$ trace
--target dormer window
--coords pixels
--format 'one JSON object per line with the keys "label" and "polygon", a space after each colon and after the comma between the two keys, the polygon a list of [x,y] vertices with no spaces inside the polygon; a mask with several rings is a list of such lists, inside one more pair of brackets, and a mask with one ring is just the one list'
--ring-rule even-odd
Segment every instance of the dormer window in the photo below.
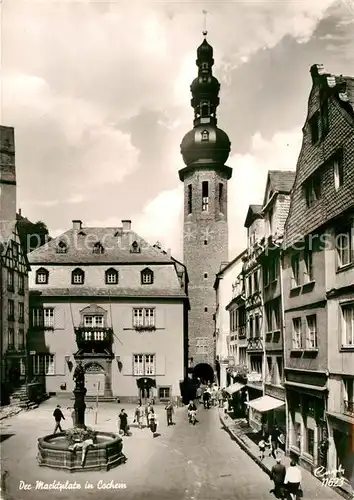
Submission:
{"label": "dormer window", "polygon": [[137,241],[134,241],[131,246],[130,252],[133,253],[141,253],[141,250],[139,245]]}
{"label": "dormer window", "polygon": [[41,268],[36,271],[36,284],[48,284],[49,278],[49,271],[44,268]]}
{"label": "dormer window", "polygon": [[149,268],[147,268],[142,271],[141,272],[141,284],[153,284],[153,280],[154,274]]}
{"label": "dormer window", "polygon": [[105,273],[105,283],[108,284],[118,284],[118,271],[112,268],[109,268]]}
{"label": "dormer window", "polygon": [[84,272],[82,269],[76,268],[72,273],[72,284],[83,284],[84,282],[85,273]]}
{"label": "dormer window", "polygon": [[57,246],[56,249],[56,253],[67,253],[67,246],[65,242],[61,241],[60,241]]}
{"label": "dormer window", "polygon": [[78,235],[81,236],[86,236],[86,233],[85,232],[81,230],[81,231],[78,232]]}
{"label": "dormer window", "polygon": [[209,132],[207,130],[203,130],[201,134],[201,140],[204,141],[208,141],[209,139]]}
{"label": "dormer window", "polygon": [[94,245],[93,249],[93,253],[96,254],[102,254],[104,253],[104,249],[103,245],[99,242],[98,242]]}

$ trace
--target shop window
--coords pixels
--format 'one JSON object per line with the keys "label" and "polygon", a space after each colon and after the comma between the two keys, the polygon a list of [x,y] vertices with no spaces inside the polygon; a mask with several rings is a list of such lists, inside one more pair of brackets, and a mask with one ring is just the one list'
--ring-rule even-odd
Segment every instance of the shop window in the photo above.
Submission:
{"label": "shop window", "polygon": [[307,453],[313,457],[314,457],[314,430],[312,429],[307,429]]}
{"label": "shop window", "polygon": [[168,400],[170,399],[170,395],[171,391],[170,387],[159,387],[158,392],[158,396],[160,400]]}

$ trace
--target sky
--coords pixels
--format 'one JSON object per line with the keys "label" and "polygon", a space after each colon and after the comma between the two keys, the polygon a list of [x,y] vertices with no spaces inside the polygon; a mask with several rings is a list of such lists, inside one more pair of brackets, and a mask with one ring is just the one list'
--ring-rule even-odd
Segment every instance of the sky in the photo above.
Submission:
{"label": "sky", "polygon": [[196,51],[203,39],[204,17],[202,10],[207,10],[208,41],[214,48],[214,74],[221,84],[218,126],[228,133],[232,146],[227,165],[234,169],[228,188],[229,258],[236,256],[246,245],[245,221],[248,205],[262,203],[268,169],[294,170],[301,143],[311,81],[309,70],[312,64],[320,63],[331,74],[354,75],[354,0],[195,1],[101,0],[2,0],[1,124],[15,127],[17,181],[18,185],[17,205],[31,221],[43,220],[54,237],[70,228],[72,219],[81,219],[84,226],[120,226],[122,219],[132,219],[132,229],[152,244],[158,241],[177,258],[182,259],[183,218],[182,213],[183,187],[177,172],[184,166],[180,152],[181,139],[193,126],[193,110],[190,105],[190,84],[197,74]]}

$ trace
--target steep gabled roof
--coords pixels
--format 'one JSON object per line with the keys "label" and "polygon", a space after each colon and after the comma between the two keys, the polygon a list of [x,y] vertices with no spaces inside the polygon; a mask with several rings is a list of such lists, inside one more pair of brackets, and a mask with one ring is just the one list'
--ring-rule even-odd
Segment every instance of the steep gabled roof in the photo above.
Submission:
{"label": "steep gabled roof", "polygon": [[9,242],[13,237],[16,231],[16,221],[1,221],[0,219],[0,257],[6,250]]}
{"label": "steep gabled roof", "polygon": [[269,170],[268,173],[265,192],[264,196],[263,205],[264,207],[268,202],[270,197],[268,197],[268,193],[273,193],[290,194],[295,180],[296,171]]}
{"label": "steep gabled roof", "polygon": [[[150,245],[142,238],[132,230],[128,230],[124,231],[120,228],[98,227],[83,227],[80,229],[71,229],[28,254],[29,261],[33,264],[103,264],[111,263],[120,264],[129,263],[154,264],[173,263],[172,258],[168,254],[164,254],[161,250]],[[60,242],[64,242],[68,250],[64,253],[57,253],[57,247]],[[103,253],[94,253],[93,249],[99,241],[103,248]],[[140,251],[132,253],[131,249],[134,242],[138,243]]]}
{"label": "steep gabled roof", "polygon": [[262,205],[249,205],[248,211],[246,217],[244,225],[244,227],[248,228],[256,218],[262,218]]}

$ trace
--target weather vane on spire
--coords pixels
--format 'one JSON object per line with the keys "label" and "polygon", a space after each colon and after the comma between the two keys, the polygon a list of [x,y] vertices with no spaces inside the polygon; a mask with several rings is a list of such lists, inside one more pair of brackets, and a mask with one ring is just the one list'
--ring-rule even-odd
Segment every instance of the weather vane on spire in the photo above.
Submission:
{"label": "weather vane on spire", "polygon": [[203,10],[204,18],[204,27],[203,32],[202,32],[204,37],[206,37],[208,33],[207,30],[207,11],[205,10]]}

